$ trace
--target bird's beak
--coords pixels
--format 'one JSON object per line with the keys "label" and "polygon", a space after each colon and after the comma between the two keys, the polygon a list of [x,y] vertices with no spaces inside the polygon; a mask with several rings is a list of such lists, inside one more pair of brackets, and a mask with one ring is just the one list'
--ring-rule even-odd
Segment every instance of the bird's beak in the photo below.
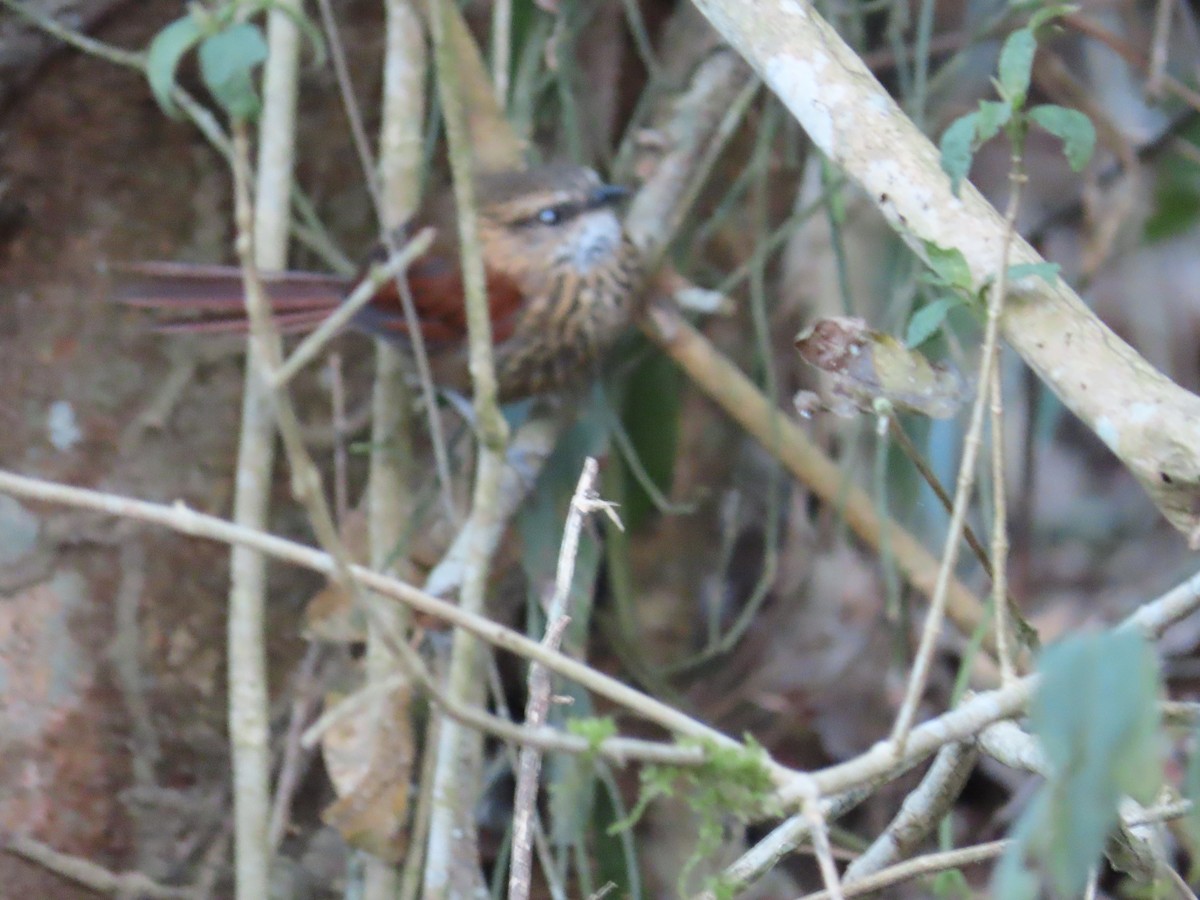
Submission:
{"label": "bird's beak", "polygon": [[630,190],[625,187],[617,185],[606,185],[601,185],[594,189],[590,197],[590,205],[594,207],[599,207],[613,204],[624,198],[630,194]]}

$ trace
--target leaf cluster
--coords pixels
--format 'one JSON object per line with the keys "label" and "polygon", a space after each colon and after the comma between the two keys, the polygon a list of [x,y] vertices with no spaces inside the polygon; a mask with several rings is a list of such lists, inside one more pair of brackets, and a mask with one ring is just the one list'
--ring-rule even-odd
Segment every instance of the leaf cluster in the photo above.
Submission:
{"label": "leaf cluster", "polygon": [[705,762],[693,767],[654,765],[644,767],[640,774],[640,790],[637,802],[626,818],[610,826],[609,833],[615,833],[636,824],[654,800],[665,796],[684,800],[698,820],[698,836],[696,848],[681,870],[678,882],[681,895],[695,866],[719,848],[724,834],[725,823],[731,818],[743,823],[780,813],[763,747],[747,734],[744,746],[735,748],[720,747],[710,741],[685,741],[684,745],[701,746],[705,753]]}
{"label": "leaf cluster", "polygon": [[1038,862],[1059,894],[1077,897],[1100,860],[1107,840],[1118,820],[1118,800],[1127,795],[1145,804],[1153,801],[1162,782],[1158,666],[1153,648],[1140,634],[1128,628],[1069,638],[1048,648],[1039,663],[1041,683],[1031,708],[1030,724],[1047,757],[1051,774],[1015,828],[1013,844],[995,870],[995,896],[1007,900],[1038,897],[1038,879],[1026,865],[1027,858]]}
{"label": "leaf cluster", "polygon": [[198,3],[191,4],[187,13],[159,31],[149,46],[146,67],[147,78],[156,99],[165,114],[178,119],[181,114],[172,97],[179,65],[186,54],[196,48],[202,82],[229,117],[235,119],[254,120],[261,110],[261,102],[254,83],[254,72],[267,56],[267,45],[259,26],[248,20],[272,9],[282,11],[292,17],[308,36],[318,56],[323,54],[323,42],[314,24],[294,8],[277,0],[233,0],[211,8]]}
{"label": "leaf cluster", "polygon": [[[934,291],[934,298],[918,309],[910,318],[905,337],[905,346],[914,349],[925,343],[941,329],[951,311],[963,307],[982,313],[985,308],[984,295],[994,281],[988,278],[977,290],[966,257],[956,248],[945,248],[931,242],[924,242],[924,254],[929,270],[922,279]],[[1028,277],[1038,277],[1053,285],[1061,268],[1057,263],[1042,262],[1017,264],[1009,267],[1006,276],[1009,283]]]}
{"label": "leaf cluster", "polygon": [[1012,32],[1004,42],[999,56],[997,77],[993,81],[1000,100],[980,102],[976,110],[957,119],[943,133],[940,144],[942,170],[950,177],[953,193],[957,195],[963,179],[967,176],[976,150],[1004,129],[1015,157],[1020,157],[1030,125],[1035,125],[1061,139],[1067,161],[1075,171],[1080,171],[1090,159],[1095,146],[1095,130],[1087,116],[1077,110],[1051,104],[1026,108],[1039,31],[1072,7],[1049,6],[1035,12],[1026,26]]}

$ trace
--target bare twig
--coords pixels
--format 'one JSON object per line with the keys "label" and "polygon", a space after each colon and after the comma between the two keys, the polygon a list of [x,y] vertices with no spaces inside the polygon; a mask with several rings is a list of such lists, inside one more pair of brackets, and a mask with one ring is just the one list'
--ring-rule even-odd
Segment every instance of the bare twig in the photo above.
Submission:
{"label": "bare twig", "polygon": [[426,228],[419,232],[384,263],[371,269],[346,298],[320,325],[303,339],[290,356],[273,374],[272,387],[278,389],[287,384],[301,369],[315,358],[334,336],[340,333],[359,311],[374,298],[383,284],[395,278],[401,278],[410,263],[427,251],[434,238],[434,229]]}
{"label": "bare twig", "polygon": [[[811,773],[796,773],[768,759],[765,764],[778,789],[775,796],[783,805],[792,806],[815,791],[830,804],[842,800],[835,795],[893,776],[948,743],[959,742],[979,734],[992,724],[1023,711],[1037,684],[1036,676],[1027,676],[1001,689],[972,696],[955,709],[915,727],[902,757],[889,742],[883,742],[851,760]],[[547,667],[677,733],[711,741],[722,747],[738,747],[736,742],[674,709],[572,659],[493,622],[431,596],[411,586],[359,566],[352,566],[348,575],[368,589],[393,598]],[[0,492],[74,506],[163,525],[193,535],[244,546],[330,576],[338,570],[338,562],[329,554],[223,520],[193,512],[180,504],[170,507],[52,483],[0,471]],[[1200,608],[1200,572],[1162,596],[1139,607],[1121,626],[1136,629],[1150,639],[1158,637],[1166,628]]]}
{"label": "bare twig", "polygon": [[1166,70],[1171,19],[1175,8],[1175,0],[1158,0],[1155,11],[1153,35],[1145,89],[1148,95],[1155,98],[1160,97],[1163,89],[1163,80]]}
{"label": "bare twig", "polygon": [[[558,560],[553,594],[546,608],[547,623],[543,645],[557,650],[570,619],[569,601],[584,518],[593,510],[604,507],[612,515],[611,508],[598,503],[593,492],[599,466],[593,457],[587,457],[569,507]],[[514,814],[508,900],[527,900],[532,885],[532,829],[542,757],[537,747],[526,744],[520,753],[514,797]],[[529,688],[525,716],[526,727],[537,728],[545,723],[551,700],[551,681],[549,671],[543,666],[534,662],[530,667],[528,679]]]}
{"label": "bare twig", "polygon": [[[732,889],[743,888],[760,878],[782,859],[792,853],[807,840],[811,830],[811,818],[801,813],[789,817],[720,874],[721,883]],[[869,796],[870,790],[865,787],[820,800],[821,808],[826,821],[838,819]],[[716,894],[709,889],[697,895],[693,900],[716,900]]]}
{"label": "bare twig", "polygon": [[301,740],[303,731],[318,705],[320,698],[315,688],[318,670],[322,657],[322,646],[315,642],[310,644],[299,666],[294,680],[292,701],[288,724],[284,738],[279,773],[277,778],[269,832],[272,849],[277,852],[288,830],[292,802],[306,767],[304,758],[310,754],[310,748],[304,746]]}
{"label": "bare twig", "polygon": [[[977,388],[959,467],[954,504],[946,537],[938,576],[902,703],[892,733],[893,743],[902,751],[924,691],[945,612],[950,581],[954,573],[961,544],[960,539],[971,499],[989,391],[993,392],[994,416],[993,443],[998,448],[1002,441],[998,382],[993,384],[999,359],[998,339],[1007,291],[1010,252],[1015,238],[1015,226],[1024,178],[1019,148],[1013,146],[1011,189],[1005,216],[1005,227],[1000,244],[998,265],[989,299]],[[1007,647],[1007,596],[1003,593],[1007,543],[1006,534],[993,533],[993,580],[997,629],[997,646],[1006,683],[1014,677]],[[997,527],[1003,526],[1003,499],[997,496]],[[1003,492],[1003,474],[1000,470],[996,492]],[[1003,465],[1002,451],[998,450],[999,466]]]}
{"label": "bare twig", "polygon": [[907,796],[898,813],[888,826],[848,868],[845,874],[844,885],[848,887],[910,855],[953,806],[974,766],[978,752],[973,742],[944,745],[918,787]]}
{"label": "bare twig", "polygon": [[[892,866],[853,884],[843,885],[843,897],[848,898],[871,894],[900,883],[944,871],[994,859],[1002,854],[1009,844],[1008,839],[985,844],[921,856]],[[833,896],[826,890],[805,895],[801,900],[833,900]]]}
{"label": "bare twig", "polygon": [[[546,650],[541,644],[495,622],[396,579],[361,566],[351,564],[347,575],[367,590],[398,600],[416,611],[428,614],[498,647],[542,663],[555,672],[631,710],[671,732],[713,742],[725,748],[738,748],[740,743],[668,705],[563,654]],[[187,534],[234,545],[241,545],[333,578],[341,572],[341,563],[331,554],[254,529],[242,527],[218,517],[198,513],[179,503],[167,506],[49,482],[0,470],[0,492],[94,510],[110,515],[155,523]]]}
{"label": "bare twig", "polygon": [[830,845],[827,825],[818,796],[814,795],[805,799],[803,806],[803,814],[809,821],[809,832],[827,893],[831,900],[843,900],[844,894]]}
{"label": "bare twig", "polygon": [[369,705],[390,692],[414,684],[423,691],[445,716],[473,729],[513,745],[533,747],[541,751],[577,754],[594,754],[612,764],[622,766],[635,762],[682,766],[701,766],[707,758],[702,748],[694,745],[669,744],[634,738],[611,737],[594,744],[580,736],[564,733],[548,726],[531,727],[514,723],[510,718],[493,715],[477,707],[464,705],[440,689],[436,680],[427,669],[416,652],[404,645],[396,645],[404,672],[374,683],[343,699],[325,713],[305,731],[301,742],[310,747],[329,729],[348,717],[362,715]]}
{"label": "bare twig", "polygon": [[157,784],[155,770],[161,758],[161,748],[146,694],[140,658],[142,651],[138,621],[139,610],[145,585],[145,549],[141,543],[131,541],[122,544],[120,555],[121,576],[116,595],[114,634],[109,654],[120,690],[133,726],[132,764],[135,784],[141,787]]}
{"label": "bare twig", "polygon": [[174,888],[161,885],[140,872],[114,873],[85,859],[56,851],[44,844],[31,838],[15,836],[8,838],[3,846],[4,850],[45,868],[64,878],[97,892],[119,898],[126,897],[144,897],[156,900],[194,900],[197,896],[195,890],[188,888]]}
{"label": "bare twig", "polygon": [[328,359],[328,370],[330,381],[331,409],[331,420],[333,443],[333,473],[334,515],[338,526],[344,529],[350,509],[348,477],[348,459],[346,441],[348,437],[347,427],[344,372],[342,355],[337,352],[331,352]]}

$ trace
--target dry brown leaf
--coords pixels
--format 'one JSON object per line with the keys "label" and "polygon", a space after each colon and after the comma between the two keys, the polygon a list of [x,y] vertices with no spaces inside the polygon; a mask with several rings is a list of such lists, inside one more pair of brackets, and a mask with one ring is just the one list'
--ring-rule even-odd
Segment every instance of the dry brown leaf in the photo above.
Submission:
{"label": "dry brown leaf", "polygon": [[[410,712],[411,692],[407,686],[363,706],[361,710],[344,717],[324,733],[321,743],[325,766],[339,798],[323,812],[323,821],[339,830],[347,842],[389,862],[399,862],[408,845],[408,810],[415,751]],[[342,698],[331,694],[325,699],[328,707]]]}
{"label": "dry brown leaf", "polygon": [[964,398],[965,386],[959,374],[945,365],[932,363],[922,354],[907,347],[890,335],[868,329],[864,320],[854,317],[827,317],[816,321],[797,336],[795,344],[803,359],[831,376],[830,395],[826,400],[834,412],[845,413],[853,409],[874,413],[877,401],[883,400],[902,411],[918,413],[934,418],[949,418],[957,412]]}

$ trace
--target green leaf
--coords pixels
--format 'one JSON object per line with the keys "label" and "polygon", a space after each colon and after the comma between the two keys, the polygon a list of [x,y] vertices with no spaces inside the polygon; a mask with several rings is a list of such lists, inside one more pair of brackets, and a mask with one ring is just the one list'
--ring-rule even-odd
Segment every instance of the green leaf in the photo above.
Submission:
{"label": "green leaf", "polygon": [[1044,809],[1047,799],[1044,789],[1034,797],[1028,809],[1018,820],[1012,831],[1010,844],[1005,850],[996,866],[993,874],[991,895],[1000,900],[1036,900],[1041,896],[1038,879],[1027,865],[1027,857],[1034,848],[1035,826],[1044,816]]}
{"label": "green leaf", "polygon": [[624,452],[617,454],[619,461],[618,472],[622,475],[626,488],[621,503],[621,515],[627,529],[633,532],[655,515],[655,504],[632,469],[639,463],[652,483],[663,493],[670,493],[677,455],[682,406],[679,370],[662,353],[649,355],[630,372],[628,383],[639,388],[628,391],[620,408],[621,419],[636,459],[631,461]]}
{"label": "green leaf", "polygon": [[970,293],[974,292],[974,283],[969,265],[961,251],[953,247],[945,248],[926,240],[924,247],[927,263],[939,282],[949,287]]}
{"label": "green leaf", "polygon": [[1068,895],[1078,894],[1103,851],[1106,838],[1117,821],[1117,801],[1126,793],[1143,803],[1151,803],[1162,782],[1159,733],[1157,661],[1150,645],[1136,631],[1121,629],[1104,633],[1071,638],[1049,648],[1038,665],[1043,679],[1031,706],[1030,719],[1052,769],[1035,826],[1037,834],[1028,846],[1044,863],[1058,892]]}
{"label": "green leaf", "polygon": [[1030,119],[1045,130],[1063,141],[1064,153],[1071,168],[1077,172],[1086,166],[1092,155],[1096,139],[1094,127],[1088,117],[1080,111],[1055,105],[1040,105],[1028,111]]}
{"label": "green leaf", "polygon": [[1033,263],[1017,264],[1009,267],[1007,277],[1010,282],[1029,277],[1040,277],[1048,284],[1052,285],[1057,281],[1061,267],[1058,263],[1042,262],[1040,263]]}
{"label": "green leaf", "polygon": [[927,304],[915,312],[910,319],[906,332],[905,341],[906,346],[911,349],[918,347],[935,334],[941,327],[949,311],[963,303],[961,298],[953,296],[939,298]]}
{"label": "green leaf", "polygon": [[565,726],[567,731],[572,734],[584,738],[588,743],[592,753],[598,752],[599,746],[603,741],[616,736],[618,732],[615,721],[611,716],[593,717],[567,719]]}
{"label": "green leaf", "polygon": [[152,91],[161,109],[172,118],[181,118],[181,114],[171,98],[171,94],[175,84],[175,73],[184,54],[200,41],[202,34],[201,24],[197,18],[189,14],[174,21],[157,33],[149,46],[146,63],[146,74]]}
{"label": "green leaf", "polygon": [[1156,189],[1155,211],[1146,222],[1145,229],[1146,239],[1151,242],[1158,241],[1177,235],[1192,228],[1200,218],[1200,192],[1181,185],[1173,191],[1160,183]]}
{"label": "green leaf", "polygon": [[975,140],[979,144],[986,142],[996,135],[1002,127],[1011,120],[1012,108],[1008,103],[997,101],[982,101],[979,106]]}
{"label": "green leaf", "polygon": [[1001,50],[998,66],[998,78],[1003,97],[1016,110],[1024,105],[1030,82],[1033,59],[1037,48],[1036,39],[1032,31],[1026,27],[1010,33]]}
{"label": "green leaf", "polygon": [[258,27],[247,22],[235,25],[204,40],[199,49],[201,73],[205,85],[232,119],[254,119],[259,112],[260,102],[253,80],[253,70],[267,57],[267,45]]}
{"label": "green leaf", "polygon": [[979,116],[977,111],[958,118],[944,131],[939,144],[941,167],[951,180],[952,193],[957,196],[962,181],[967,175],[971,166]]}

